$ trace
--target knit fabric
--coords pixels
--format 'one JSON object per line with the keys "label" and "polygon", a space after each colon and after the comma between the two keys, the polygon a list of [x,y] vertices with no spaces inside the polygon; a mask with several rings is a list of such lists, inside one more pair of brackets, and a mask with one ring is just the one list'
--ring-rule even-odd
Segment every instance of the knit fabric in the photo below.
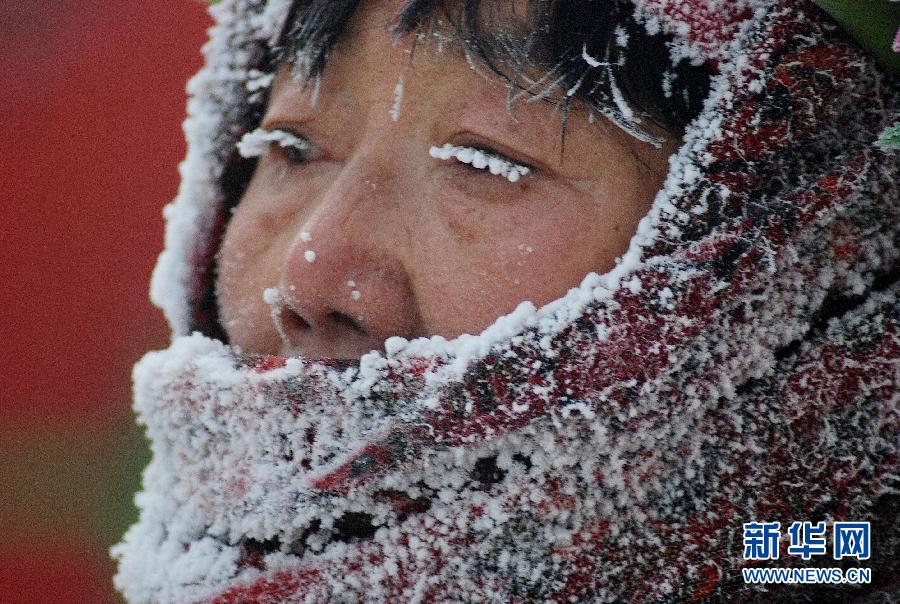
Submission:
{"label": "knit fabric", "polygon": [[[222,175],[242,134],[250,129],[271,76],[262,69],[262,50],[276,39],[290,1],[226,0],[211,9],[218,23],[206,48],[207,65],[191,84],[188,155],[179,198],[167,209],[168,237],[154,277],[153,295],[174,328],[171,348],[149,354],[135,368],[135,408],[152,441],[153,457],[137,500],[142,516],[117,547],[117,587],[133,602],[525,601],[842,601],[900,590],[900,466],[900,193],[897,156],[873,143],[900,110],[898,83],[882,70],[819,9],[805,1],[635,0],[645,23],[680,36],[672,54],[711,62],[717,69],[708,103],[671,162],[667,182],[614,271],[588,277],[565,297],[539,310],[526,303],[477,336],[399,341],[352,364],[240,354],[216,338],[212,262],[227,215]],[[753,521],[872,521],[873,585],[773,588],[765,593],[742,581],[743,566],[840,566],[842,562],[784,555],[763,564],[743,560],[742,524]]]}

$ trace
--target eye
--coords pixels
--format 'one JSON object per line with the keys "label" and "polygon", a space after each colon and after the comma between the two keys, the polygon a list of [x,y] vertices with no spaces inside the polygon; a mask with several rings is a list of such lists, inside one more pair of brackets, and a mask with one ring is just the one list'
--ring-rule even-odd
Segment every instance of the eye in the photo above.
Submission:
{"label": "eye", "polygon": [[514,183],[530,172],[530,168],[517,163],[501,154],[472,147],[445,144],[441,147],[432,146],[429,151],[430,156],[437,159],[446,160],[454,159],[459,162],[470,165],[475,169],[488,170],[491,174],[503,177]]}
{"label": "eye", "polygon": [[317,158],[318,152],[310,141],[292,132],[283,129],[267,130],[259,128],[244,135],[237,145],[238,150],[242,157],[249,158],[260,157],[271,151],[273,147],[279,150],[290,164],[302,164]]}

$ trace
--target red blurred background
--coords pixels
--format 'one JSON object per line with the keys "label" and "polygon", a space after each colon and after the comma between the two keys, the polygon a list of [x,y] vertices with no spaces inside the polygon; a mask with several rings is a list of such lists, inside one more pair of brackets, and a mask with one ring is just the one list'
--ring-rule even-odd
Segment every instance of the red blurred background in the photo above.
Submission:
{"label": "red blurred background", "polygon": [[185,154],[181,125],[184,115],[186,79],[202,64],[199,50],[210,22],[199,0],[122,1],[62,0],[53,3],[0,0],[0,150],[0,377],[0,588],[0,602],[118,602],[110,581],[115,568],[107,552],[135,516],[132,500],[148,451],[130,409],[130,366],[148,349],[165,347],[169,332],[160,314],[147,300],[148,279],[162,242],[161,207],[174,197],[178,185],[177,164]]}

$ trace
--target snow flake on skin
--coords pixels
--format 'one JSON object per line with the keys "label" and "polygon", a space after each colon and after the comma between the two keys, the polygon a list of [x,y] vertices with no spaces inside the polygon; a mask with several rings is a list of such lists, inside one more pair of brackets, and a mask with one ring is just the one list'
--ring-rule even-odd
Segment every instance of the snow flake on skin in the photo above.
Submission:
{"label": "snow flake on skin", "polygon": [[394,101],[390,112],[390,116],[393,122],[397,122],[399,120],[403,97],[404,87],[404,74],[401,73],[394,90]]}
{"label": "snow flake on skin", "polygon": [[281,294],[277,288],[266,288],[263,293],[263,299],[265,303],[271,306],[281,303],[282,298]]}

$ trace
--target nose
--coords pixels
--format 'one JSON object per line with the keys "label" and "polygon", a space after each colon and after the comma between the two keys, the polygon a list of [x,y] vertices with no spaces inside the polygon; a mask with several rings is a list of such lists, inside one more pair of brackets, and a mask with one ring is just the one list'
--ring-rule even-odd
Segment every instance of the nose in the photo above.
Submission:
{"label": "nose", "polygon": [[282,262],[277,299],[273,307],[272,317],[282,341],[284,354],[314,358],[356,358],[372,350],[382,350],[386,338],[393,336],[413,337],[418,334],[419,317],[408,271],[396,245],[396,217],[386,196],[390,195],[389,187],[372,186],[373,180],[349,163],[314,202],[314,207],[299,229]]}

